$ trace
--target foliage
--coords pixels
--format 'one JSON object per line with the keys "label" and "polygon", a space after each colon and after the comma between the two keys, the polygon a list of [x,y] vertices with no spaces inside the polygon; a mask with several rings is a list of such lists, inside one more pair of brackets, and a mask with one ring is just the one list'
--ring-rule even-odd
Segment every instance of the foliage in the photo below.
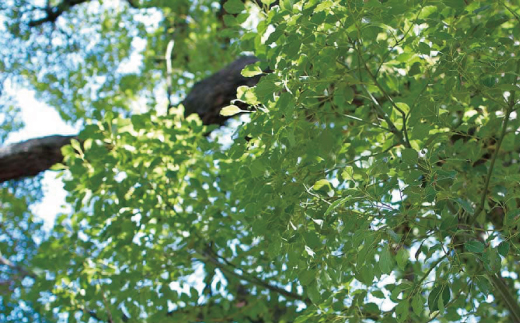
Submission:
{"label": "foliage", "polygon": [[[24,81],[67,119],[86,122],[79,139],[64,149],[64,178],[74,213],[61,215],[51,235],[23,258],[23,266],[32,272],[24,286],[15,288],[9,298],[22,298],[37,320],[103,321],[202,322],[456,322],[472,317],[483,322],[520,322],[518,282],[520,243],[518,234],[520,198],[517,80],[519,75],[520,7],[512,1],[421,0],[279,1],[244,2],[231,0],[224,3],[225,14],[215,14],[216,1],[142,1],[139,9],[108,5],[75,7],[52,31],[50,24],[27,30],[27,18],[8,6],[9,36],[31,57],[13,58],[8,73],[25,75]],[[261,62],[244,70],[244,76],[264,75],[256,87],[239,87],[237,99],[249,105],[249,116],[230,138],[207,135],[210,130],[194,115],[184,118],[182,106],[170,109],[167,114],[154,110],[158,89],[163,87],[164,67],[153,61],[164,52],[171,37],[175,39],[172,80],[178,97],[186,93],[192,84],[242,53],[254,53]],[[127,74],[118,69],[131,54],[131,42],[138,38],[147,41],[138,70]],[[43,44],[36,32],[73,33],[70,42]],[[4,300],[2,320],[20,321]],[[132,105],[145,99],[147,106],[143,114],[132,113]],[[7,242],[30,238],[32,228],[26,228]],[[135,15],[161,17],[159,22],[145,23]],[[243,112],[235,104],[223,110],[226,115]],[[16,262],[16,253],[6,253],[2,244],[2,255]],[[1,197],[3,210],[9,206],[6,195]],[[79,27],[66,21],[81,20]]]}

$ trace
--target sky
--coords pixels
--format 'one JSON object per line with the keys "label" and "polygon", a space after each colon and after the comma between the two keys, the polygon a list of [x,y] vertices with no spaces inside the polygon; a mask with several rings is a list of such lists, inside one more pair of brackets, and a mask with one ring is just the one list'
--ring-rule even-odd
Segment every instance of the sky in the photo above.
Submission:
{"label": "sky", "polygon": [[[7,90],[15,95],[21,108],[21,116],[26,126],[19,131],[11,133],[8,138],[6,144],[19,142],[34,138],[52,135],[71,135],[79,133],[79,125],[73,126],[65,123],[54,109],[41,102],[37,101],[34,96],[34,92],[26,89],[15,89],[11,88]],[[59,213],[70,212],[71,208],[65,204],[65,198],[66,194],[61,179],[56,179],[57,171],[45,171],[42,184],[44,193],[44,197],[41,202],[34,205],[31,208],[34,214],[45,221],[45,227],[48,231],[52,228],[55,218]]]}

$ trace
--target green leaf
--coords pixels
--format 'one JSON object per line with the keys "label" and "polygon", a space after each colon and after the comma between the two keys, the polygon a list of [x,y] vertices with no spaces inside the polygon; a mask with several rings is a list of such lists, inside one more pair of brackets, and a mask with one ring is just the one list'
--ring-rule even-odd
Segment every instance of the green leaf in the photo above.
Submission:
{"label": "green leaf", "polygon": [[405,300],[400,301],[396,307],[395,306],[395,311],[398,323],[399,322],[405,322],[407,319],[409,315],[409,308],[410,306],[407,299],[403,299]]}
{"label": "green leaf", "polygon": [[376,291],[371,292],[372,296],[379,299],[385,299],[386,297],[383,292],[379,290],[374,290]]}
{"label": "green leaf", "polygon": [[499,255],[498,250],[495,248],[489,248],[484,252],[483,257],[484,267],[490,272],[494,274],[495,273],[499,272],[501,268],[501,259]]}
{"label": "green leaf", "polygon": [[391,238],[394,243],[400,243],[402,239],[402,234],[399,234],[397,233],[393,230],[389,228],[386,231]]}
{"label": "green leaf", "polygon": [[340,206],[349,200],[350,198],[348,195],[347,197],[341,198],[333,202],[327,209],[325,213],[325,215],[328,215],[333,212],[336,208]]}
{"label": "green leaf", "polygon": [[254,76],[262,74],[263,72],[259,66],[255,64],[250,64],[252,65],[248,65],[241,71],[241,75],[245,77],[254,77]]}
{"label": "green leaf", "polygon": [[56,163],[58,164],[55,164],[49,169],[54,170],[63,170],[67,169],[67,165],[66,167],[65,165],[61,163]]}
{"label": "green leaf", "polygon": [[322,2],[315,8],[314,13],[318,13],[327,9],[330,9],[333,5],[334,3],[332,1],[328,0]]}
{"label": "green leaf", "polygon": [[499,254],[505,257],[507,256],[509,252],[510,246],[509,242],[505,241],[504,241],[500,243],[497,249],[498,249]]}
{"label": "green leaf", "polygon": [[504,221],[503,222],[504,226],[509,227],[513,227],[520,223],[520,209],[516,209],[508,211],[507,211],[504,217]]}
{"label": "green leaf", "polygon": [[366,266],[362,266],[356,274],[355,276],[359,281],[365,285],[369,286],[371,285],[373,281],[375,276],[374,273],[374,267],[371,265],[364,265]]}
{"label": "green leaf", "polygon": [[408,72],[409,77],[410,76],[413,76],[417,75],[421,73],[421,68],[420,70],[421,64],[419,62],[415,62],[410,68]]}
{"label": "green leaf", "polygon": [[411,134],[413,139],[423,140],[428,138],[429,132],[431,128],[429,124],[425,123],[423,123],[414,126]]}
{"label": "green leaf", "polygon": [[467,201],[460,198],[456,198],[458,199],[455,199],[459,205],[463,206],[462,207],[467,213],[472,214],[475,212],[475,211],[472,205]]}
{"label": "green leaf", "polygon": [[132,115],[131,117],[131,121],[132,125],[135,130],[145,129],[147,128],[146,121],[147,123],[147,119],[144,115],[138,114],[140,115]]}
{"label": "green leaf", "polygon": [[422,312],[423,313],[425,301],[424,297],[420,294],[415,294],[412,300],[412,307],[413,311],[417,316],[421,316]]}
{"label": "green leaf", "polygon": [[316,279],[316,274],[317,274],[315,270],[304,270],[303,272],[298,275],[299,281],[302,286],[306,286],[308,285]]}
{"label": "green leaf", "polygon": [[404,270],[408,261],[409,257],[408,251],[406,249],[402,248],[398,251],[396,258],[397,263],[400,269],[403,270]]}
{"label": "green leaf", "polygon": [[428,306],[429,308],[432,313],[439,310],[440,309],[439,305],[445,306],[449,301],[451,297],[451,294],[450,289],[448,285],[438,285],[432,289],[428,298]]}
{"label": "green leaf", "polygon": [[312,283],[314,284],[310,284],[307,288],[307,293],[309,297],[309,298],[313,304],[319,304],[321,300],[321,295],[316,285],[316,283]]}
{"label": "green leaf", "polygon": [[78,153],[82,153],[82,149],[80,143],[75,139],[71,139],[70,144]]}
{"label": "green leaf", "polygon": [[396,106],[400,108],[403,112],[408,113],[410,111],[410,107],[406,103],[402,102],[395,102]]}
{"label": "green leaf", "polygon": [[392,256],[388,245],[386,245],[383,249],[380,255],[379,263],[379,267],[382,273],[386,274],[390,274],[392,272],[394,264]]}
{"label": "green leaf", "polygon": [[322,180],[318,180],[313,186],[313,190],[317,191],[321,191],[326,193],[329,197],[332,197],[334,195],[334,191],[329,181],[325,179],[320,179]]}
{"label": "green leaf", "polygon": [[416,164],[418,160],[418,152],[415,150],[410,148],[406,148],[401,152],[403,161],[404,162],[407,164]]}
{"label": "green leaf", "polygon": [[354,171],[352,166],[346,166],[344,170],[342,171],[341,175],[344,180],[352,180],[353,178]]}
{"label": "green leaf", "polygon": [[243,101],[250,105],[255,105],[260,103],[257,98],[252,88],[250,88],[247,86],[241,86],[237,88],[237,97],[238,99]]}
{"label": "green leaf", "polygon": [[354,99],[355,95],[355,93],[352,87],[351,86],[347,86],[345,87],[344,87],[343,91],[342,95],[343,93],[344,100],[350,104],[351,104]]}
{"label": "green leaf", "polygon": [[240,109],[238,106],[234,105],[230,105],[225,107],[220,111],[220,114],[223,116],[232,116],[242,112],[247,112],[245,111]]}
{"label": "green leaf", "polygon": [[254,89],[256,95],[260,101],[268,101],[273,99],[275,93],[277,93],[280,89],[280,88],[276,83],[274,78],[270,75],[261,78],[261,80],[256,86]]}
{"label": "green leaf", "polygon": [[224,8],[228,13],[233,14],[237,14],[242,12],[245,8],[245,7],[242,1],[238,0],[229,0],[225,2],[224,3]]}
{"label": "green leaf", "polygon": [[484,276],[476,276],[473,281],[475,282],[478,288],[484,295],[488,296],[491,290],[491,285],[487,278]]}
{"label": "green leaf", "polygon": [[431,49],[429,45],[423,42],[420,42],[418,45],[420,53],[426,55],[430,55]]}
{"label": "green leaf", "polygon": [[465,250],[469,252],[476,253],[481,253],[483,252],[485,247],[484,244],[478,241],[474,240],[473,240],[465,243]]}

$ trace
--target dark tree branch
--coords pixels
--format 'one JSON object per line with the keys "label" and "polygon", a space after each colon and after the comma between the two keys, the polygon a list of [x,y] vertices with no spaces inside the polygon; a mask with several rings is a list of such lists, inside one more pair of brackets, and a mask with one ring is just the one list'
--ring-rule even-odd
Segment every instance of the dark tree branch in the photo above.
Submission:
{"label": "dark tree branch", "polygon": [[191,91],[182,103],[184,105],[186,116],[195,113],[200,116],[204,124],[222,124],[227,118],[220,115],[219,113],[222,107],[228,105],[230,101],[236,98],[236,88],[243,85],[254,86],[258,81],[260,76],[248,78],[241,75],[241,70],[247,65],[255,63],[258,59],[256,57],[248,56],[236,60],[226,67],[213,75],[195,84]]}
{"label": "dark tree branch", "polygon": [[[182,103],[185,107],[185,116],[196,113],[206,125],[211,124],[221,124],[227,119],[219,115],[220,110],[236,97],[236,88],[242,85],[254,86],[258,81],[260,77],[246,78],[241,75],[241,70],[247,65],[257,61],[256,57],[241,57],[220,71],[194,85],[191,91]],[[32,139],[0,148],[0,183],[25,177],[34,176],[43,171],[47,170],[53,165],[62,161],[61,147],[70,143],[76,136],[66,136],[55,135],[46,137]]]}
{"label": "dark tree branch", "polygon": [[0,148],[0,182],[4,182],[8,180],[18,179],[24,177],[34,176],[43,171],[48,169],[53,165],[61,161],[63,157],[61,153],[61,147],[70,143],[71,138],[72,140],[76,136],[66,136],[54,135],[52,136],[32,139]]}
{"label": "dark tree branch", "polygon": [[72,7],[82,3],[88,2],[91,0],[65,0],[58,5],[54,7],[48,7],[44,9],[46,16],[40,19],[34,20],[28,23],[29,27],[34,27],[42,25],[48,22],[55,23],[56,21],[61,15]]}
{"label": "dark tree branch", "polygon": [[[28,22],[28,27],[35,27],[40,26],[47,23],[55,23],[60,16],[71,8],[77,5],[91,1],[92,0],[63,0],[59,5],[52,7],[48,7],[44,9],[46,15],[42,18]],[[130,7],[135,8],[139,8],[135,0],[126,0]]]}
{"label": "dark tree branch", "polygon": [[240,274],[235,272],[234,268],[237,268],[233,265],[227,265],[230,263],[225,259],[226,264],[219,261],[218,256],[213,250],[209,249],[205,252],[204,252],[202,261],[208,261],[216,267],[223,271],[226,274],[233,276],[238,279],[246,281],[254,285],[264,288],[268,290],[279,294],[287,298],[296,300],[304,302],[308,305],[312,304],[310,300],[296,293],[290,292],[282,288],[272,285],[265,281],[254,276],[250,276],[245,274]]}

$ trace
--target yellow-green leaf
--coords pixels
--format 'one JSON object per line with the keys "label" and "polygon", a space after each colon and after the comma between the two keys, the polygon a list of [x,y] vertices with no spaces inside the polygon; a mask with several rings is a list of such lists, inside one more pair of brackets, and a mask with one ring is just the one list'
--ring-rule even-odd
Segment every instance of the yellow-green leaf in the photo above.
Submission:
{"label": "yellow-green leaf", "polygon": [[238,106],[234,105],[230,105],[225,107],[220,111],[220,113],[222,116],[232,116],[237,114],[241,112],[245,112],[245,111],[240,109]]}

